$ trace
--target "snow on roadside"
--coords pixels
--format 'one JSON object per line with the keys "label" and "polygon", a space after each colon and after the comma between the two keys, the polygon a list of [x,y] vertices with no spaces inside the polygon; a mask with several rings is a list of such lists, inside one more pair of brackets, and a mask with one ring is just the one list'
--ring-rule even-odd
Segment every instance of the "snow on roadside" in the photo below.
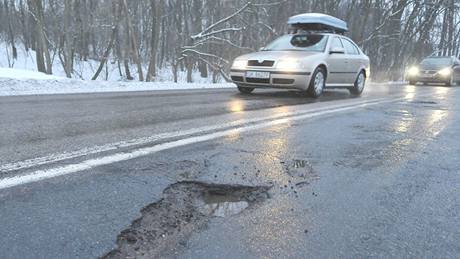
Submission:
{"label": "snow on roadside", "polygon": [[[17,47],[18,57],[15,61],[11,58],[10,47],[6,44],[0,41],[0,68],[10,67],[16,69],[37,72],[36,57],[35,51],[32,50],[26,51],[20,42]],[[75,59],[74,64],[72,78],[75,79],[90,80],[96,72],[100,62],[92,59],[85,61],[79,59]],[[96,81],[110,81],[117,82],[125,79],[124,70],[121,72],[117,62],[110,61],[106,65]],[[170,66],[158,68],[157,71],[156,82],[170,82],[174,80],[173,70]],[[53,75],[60,77],[66,77],[63,67],[56,55],[52,55],[53,57],[52,67]],[[212,75],[206,78],[202,78],[200,72],[195,69],[192,73],[193,82],[205,84],[212,82]],[[177,80],[181,83],[187,81],[187,71],[178,71],[177,76]],[[137,80],[137,66],[133,64],[130,64],[131,75]],[[148,64],[143,67],[144,72],[146,72],[148,68]],[[217,80],[220,82],[224,81],[220,76]]]}
{"label": "snow on roadside", "polygon": [[32,95],[47,94],[91,93],[104,92],[148,91],[159,90],[178,90],[191,89],[230,88],[235,86],[229,83],[220,83],[216,84],[204,83],[184,83],[162,82],[140,82],[132,81],[128,82],[120,81],[91,81],[75,79],[69,79],[32,71],[19,69],[5,68],[0,67],[0,96]]}
{"label": "snow on roadside", "polygon": [[0,78],[0,96],[36,95],[47,94],[59,94],[82,93],[118,92],[146,91],[163,90],[205,89],[232,88],[234,85],[230,83],[220,83],[216,84],[202,83],[183,83],[153,82],[149,83],[145,82],[120,82],[98,81],[88,81],[69,79],[35,80],[37,79],[20,79]]}
{"label": "snow on roadside", "polygon": [[0,67],[0,79],[5,78],[23,80],[31,79],[40,80],[56,80],[60,78],[52,75],[49,75],[44,73],[27,70],[16,69],[10,68],[6,68]]}
{"label": "snow on roadside", "polygon": [[[182,71],[178,72],[178,79],[179,83],[173,83],[173,77],[172,70],[168,68],[159,69],[156,82],[149,83],[136,81],[123,81],[116,64],[108,63],[106,68],[98,79],[94,81],[89,80],[94,74],[99,63],[95,60],[83,61],[76,61],[75,63],[73,79],[67,79],[60,63],[55,61],[53,64],[53,75],[49,75],[42,73],[36,71],[35,52],[31,50],[26,51],[22,48],[18,48],[18,59],[14,60],[10,59],[11,53],[8,53],[8,48],[4,43],[0,43],[0,96],[25,95],[50,94],[85,93],[106,92],[142,91],[165,90],[203,89],[216,88],[223,88],[236,87],[230,83],[221,82],[214,84],[211,83],[212,78],[202,78],[197,70],[192,73],[192,78],[195,83],[186,83],[186,71]],[[135,69],[133,68],[133,75],[135,76]]]}

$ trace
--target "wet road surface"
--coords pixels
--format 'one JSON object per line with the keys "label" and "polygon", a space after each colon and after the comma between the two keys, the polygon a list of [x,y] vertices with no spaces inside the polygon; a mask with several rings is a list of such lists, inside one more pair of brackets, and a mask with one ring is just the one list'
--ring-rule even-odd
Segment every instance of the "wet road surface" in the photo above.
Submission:
{"label": "wet road surface", "polygon": [[[249,96],[239,95],[233,90],[191,91],[13,97],[0,97],[0,209],[0,258],[90,258],[105,255],[117,247],[115,242],[121,231],[130,229],[132,221],[139,218],[147,221],[149,215],[165,215],[169,218],[178,216],[169,210],[159,213],[157,208],[169,207],[159,202],[163,196],[177,198],[173,185],[184,180],[219,184],[269,187],[268,198],[260,201],[238,199],[226,192],[186,203],[198,207],[194,215],[209,215],[201,220],[192,221],[181,218],[158,236],[152,246],[162,247],[161,251],[149,250],[148,245],[137,251],[157,256],[187,258],[356,258],[367,257],[456,258],[460,252],[460,155],[459,88],[373,85],[361,98],[351,98],[345,91],[330,91],[317,101],[292,92],[261,91]],[[36,174],[48,174],[53,170],[63,175],[43,179],[35,178]],[[142,237],[119,236],[136,245]],[[13,186],[1,185],[12,178]],[[181,225],[182,232],[172,231]],[[72,170],[82,164],[90,166]],[[122,159],[120,154],[128,154],[128,158]],[[169,147],[155,149],[161,144]],[[135,150],[145,151],[140,156]],[[109,143],[117,144],[103,149]]]}

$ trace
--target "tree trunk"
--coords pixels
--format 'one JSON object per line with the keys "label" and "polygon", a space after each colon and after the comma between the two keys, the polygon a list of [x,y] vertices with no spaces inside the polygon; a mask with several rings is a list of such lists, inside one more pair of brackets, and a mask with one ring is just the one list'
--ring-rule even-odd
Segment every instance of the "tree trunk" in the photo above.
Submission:
{"label": "tree trunk", "polygon": [[151,17],[152,21],[151,28],[152,32],[151,35],[150,58],[147,76],[145,81],[153,81],[156,76],[156,68],[157,64],[156,64],[158,44],[158,39],[160,36],[161,14],[162,16],[163,0],[150,0],[151,6]]}
{"label": "tree trunk", "polygon": [[44,56],[43,41],[41,40],[40,31],[40,26],[38,15],[39,11],[38,10],[39,8],[37,3],[40,1],[28,0],[28,4],[31,9],[32,17],[34,18],[33,21],[34,32],[33,33],[33,38],[35,45],[33,49],[34,49],[36,53],[36,57],[37,69],[40,72],[46,73],[47,69],[45,63]]}
{"label": "tree trunk", "polygon": [[[95,74],[92,78],[92,80],[96,80],[104,67],[107,61],[111,51],[114,45],[118,29],[118,25],[113,25],[111,37],[109,41],[109,43],[105,51],[98,68]],[[118,23],[116,20],[115,23]]]}
{"label": "tree trunk", "polygon": [[61,38],[61,42],[60,46],[63,57],[61,60],[63,63],[63,67],[67,77],[71,79],[72,69],[72,60],[71,48],[72,50],[70,39],[71,38],[69,24],[70,24],[71,14],[71,5],[70,0],[65,0],[64,3],[64,30]]}
{"label": "tree trunk", "polygon": [[[7,0],[4,0],[4,5],[6,16],[6,18],[8,22],[8,35],[11,46],[13,60],[17,59],[17,49],[16,49],[14,36],[11,19],[10,14],[9,5]],[[15,10],[14,6],[14,2],[12,0],[11,4],[12,6],[11,10]]]}
{"label": "tree trunk", "polygon": [[[44,21],[44,15],[42,1],[40,0],[29,0],[29,4],[32,8],[35,19],[35,31],[36,35],[37,47],[39,49],[39,53],[37,53],[37,67],[40,72],[43,72],[48,74],[52,74],[52,62],[49,51],[48,46],[48,42],[46,38],[45,32]],[[39,58],[42,64],[38,64]],[[42,57],[38,57],[39,54]]]}
{"label": "tree trunk", "polygon": [[[136,34],[133,26],[131,20],[128,5],[126,1],[127,0],[122,0],[123,5],[125,10],[127,24],[128,30],[132,32],[130,33],[129,34],[129,41],[133,44],[127,44],[132,46],[131,52],[132,50],[134,60],[137,66],[139,78],[139,81],[144,81],[143,71],[142,66],[142,62],[139,51]],[[127,74],[127,77],[132,77],[129,75]],[[125,62],[126,63],[126,59]]]}

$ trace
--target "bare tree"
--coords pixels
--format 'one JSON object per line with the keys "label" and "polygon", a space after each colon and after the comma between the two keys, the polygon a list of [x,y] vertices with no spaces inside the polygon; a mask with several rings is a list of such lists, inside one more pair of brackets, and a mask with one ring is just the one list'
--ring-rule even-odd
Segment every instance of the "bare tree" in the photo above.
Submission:
{"label": "bare tree", "polygon": [[4,5],[6,20],[7,18],[8,36],[9,44],[11,45],[11,49],[12,57],[13,60],[10,64],[11,68],[14,64],[14,60],[17,59],[17,49],[15,45],[15,37],[13,31],[12,21],[11,20],[12,18],[10,14],[10,4],[11,6],[11,7],[14,11],[14,1],[11,0],[9,4],[8,0],[4,0]]}
{"label": "bare tree", "polygon": [[38,71],[43,72],[48,74],[52,74],[52,63],[51,56],[49,50],[49,46],[45,31],[44,18],[44,14],[42,2],[41,0],[28,0],[29,7],[31,8],[31,13],[33,17],[34,24],[35,30],[34,29],[35,35],[35,47],[37,62],[37,67]]}
{"label": "bare tree", "polygon": [[[52,73],[52,65],[60,61],[67,77],[76,76],[75,66],[81,62],[96,60],[100,62],[93,77],[98,79],[104,68],[107,79],[109,65],[116,65],[122,78],[155,81],[160,71],[170,70],[177,82],[180,73],[185,73],[187,81],[191,82],[195,71],[203,77],[211,75],[214,81],[225,79],[232,61],[236,56],[258,49],[277,37],[287,32],[287,19],[293,15],[306,12],[323,12],[348,21],[350,31],[347,35],[357,42],[370,57],[374,80],[400,79],[407,64],[413,63],[428,55],[460,55],[460,0],[309,0],[212,0],[139,0],[135,1],[119,0],[0,0],[0,39],[4,40],[14,61],[18,48],[22,47],[27,51],[31,48],[35,53],[38,71]],[[136,71],[137,76],[130,71]]]}

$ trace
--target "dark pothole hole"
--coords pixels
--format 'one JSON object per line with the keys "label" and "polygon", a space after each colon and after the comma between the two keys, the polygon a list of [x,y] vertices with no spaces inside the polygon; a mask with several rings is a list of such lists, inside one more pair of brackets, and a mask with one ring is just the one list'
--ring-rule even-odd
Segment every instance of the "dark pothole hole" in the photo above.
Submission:
{"label": "dark pothole hole", "polygon": [[133,221],[130,227],[119,234],[117,238],[117,248],[108,253],[100,258],[155,258],[165,256],[171,253],[178,245],[185,244],[191,233],[198,229],[205,227],[208,220],[214,217],[226,217],[233,216],[269,198],[268,191],[272,186],[254,186],[232,185],[212,184],[199,182],[187,181],[172,184],[163,191],[163,198],[157,202],[150,204],[141,210],[141,217]]}

